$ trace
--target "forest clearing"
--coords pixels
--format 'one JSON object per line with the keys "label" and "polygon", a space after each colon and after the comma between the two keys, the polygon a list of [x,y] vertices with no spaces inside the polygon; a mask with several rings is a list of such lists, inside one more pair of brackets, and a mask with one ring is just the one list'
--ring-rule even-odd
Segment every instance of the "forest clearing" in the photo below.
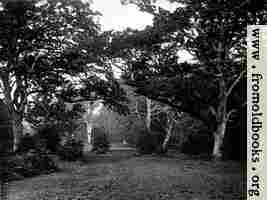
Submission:
{"label": "forest clearing", "polygon": [[223,200],[221,199],[230,200],[244,199],[244,193],[242,194],[242,171],[241,166],[238,162],[232,161],[211,163],[207,160],[199,158],[193,158],[184,154],[170,153],[169,156],[153,156],[149,155],[143,156],[135,156],[133,151],[114,151],[109,154],[105,154],[101,156],[92,155],[88,155],[85,162],[61,163],[63,171],[60,172],[27,179],[10,183],[9,190],[9,199],[16,200],[24,200],[22,199],[34,200],[38,199],[43,200],[49,199],[66,200],[70,199],[75,200],[140,200],[144,199],[159,200]]}
{"label": "forest clearing", "polygon": [[[1,200],[145,200],[236,200],[246,199],[246,180],[247,144],[247,109],[247,63],[247,24],[267,24],[267,9],[265,1],[251,0],[237,0],[233,1],[215,0],[38,0],[0,0],[0,196]],[[255,184],[256,190],[251,190],[249,195],[258,195],[258,184]],[[252,101],[261,101],[257,94],[252,96]],[[259,37],[259,31],[255,31],[251,34]],[[255,135],[255,140],[259,140],[259,135]],[[253,45],[259,47],[257,40]],[[256,167],[250,169],[255,173]]]}

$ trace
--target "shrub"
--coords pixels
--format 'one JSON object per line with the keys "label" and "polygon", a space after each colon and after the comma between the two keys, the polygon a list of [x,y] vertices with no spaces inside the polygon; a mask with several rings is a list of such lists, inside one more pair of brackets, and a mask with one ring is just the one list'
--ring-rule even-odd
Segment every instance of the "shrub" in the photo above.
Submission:
{"label": "shrub", "polygon": [[82,141],[79,141],[73,138],[68,138],[65,142],[65,143],[59,146],[58,153],[59,157],[63,160],[71,161],[75,161],[81,158],[82,158],[83,154],[83,145]]}
{"label": "shrub", "polygon": [[18,145],[17,153],[25,153],[31,150],[34,150],[40,152],[45,152],[47,148],[46,141],[42,139],[37,135],[34,135],[26,134],[20,138],[22,139]]}
{"label": "shrub", "polygon": [[161,145],[164,139],[164,136],[160,133],[156,132],[150,133],[146,131],[142,130],[138,133],[138,137],[136,146],[139,153],[145,154],[156,153],[160,153],[162,152],[161,147]]}
{"label": "shrub", "polygon": [[110,146],[110,145],[107,134],[105,133],[103,129],[99,128],[95,128],[93,133],[93,147],[92,151],[96,152],[97,153],[105,153],[109,150]]}
{"label": "shrub", "polygon": [[38,131],[38,136],[39,134],[40,139],[44,140],[46,144],[46,148],[53,153],[56,153],[57,151],[57,147],[59,146],[60,140],[60,132],[62,132],[62,128],[61,128],[57,125],[49,125],[42,128]]}
{"label": "shrub", "polygon": [[210,154],[212,153],[213,145],[213,139],[212,134],[203,130],[197,133],[189,135],[186,141],[182,144],[181,151],[184,153],[193,155],[202,154]]}
{"label": "shrub", "polygon": [[45,174],[57,171],[58,169],[53,159],[49,154],[45,153],[41,153],[37,151],[33,150],[31,150],[26,153],[17,154],[13,155],[7,160],[8,178],[12,180],[26,177],[30,177],[42,174]]}

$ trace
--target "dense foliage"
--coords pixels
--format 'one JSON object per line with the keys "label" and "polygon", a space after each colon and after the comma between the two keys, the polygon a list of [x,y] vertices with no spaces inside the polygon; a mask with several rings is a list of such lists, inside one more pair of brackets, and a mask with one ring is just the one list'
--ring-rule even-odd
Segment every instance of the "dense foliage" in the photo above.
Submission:
{"label": "dense foliage", "polygon": [[183,143],[181,147],[181,150],[183,153],[195,155],[204,154],[210,155],[212,153],[213,143],[214,143],[213,141],[212,134],[207,131],[208,132],[204,132],[198,131],[197,133],[188,135],[186,140]]}
{"label": "dense foliage", "polygon": [[[178,0],[170,1],[177,7],[172,11],[166,10],[158,6],[157,1],[143,0],[124,1],[122,2],[136,4],[144,11],[154,15],[153,25],[147,27],[143,30],[139,31],[129,29],[119,33],[114,33],[113,43],[111,47],[114,57],[119,57],[123,59],[126,66],[123,70],[128,83],[136,88],[137,93],[144,95],[149,98],[162,102],[189,114],[203,121],[213,134],[214,140],[213,156],[218,157],[222,156],[221,149],[225,133],[229,120],[233,117],[233,113],[241,113],[242,107],[245,106],[246,97],[239,91],[233,92],[242,78],[245,77],[246,39],[246,28],[247,24],[265,24],[267,21],[267,11],[263,1],[221,1],[217,0],[199,1],[190,0],[182,1]],[[239,104],[229,106],[229,99],[234,95],[239,95]],[[192,58],[191,62],[183,62],[181,51],[189,53]]]}
{"label": "dense foliage", "polygon": [[40,135],[36,135],[24,134],[26,135],[22,136],[21,141],[18,146],[18,148],[16,152],[21,153],[26,153],[33,150],[38,152],[43,153],[48,152],[49,149],[47,148],[48,144],[47,141],[41,138]]}
{"label": "dense foliage", "polygon": [[163,133],[157,132],[151,132],[143,131],[139,131],[137,134],[137,145],[136,143],[137,151],[140,153],[145,154],[158,153],[162,153],[162,150],[161,145],[164,139],[164,135],[161,134]]}
{"label": "dense foliage", "polygon": [[64,143],[59,146],[57,153],[62,160],[71,161],[75,161],[81,159],[83,156],[83,145],[82,141],[80,141],[74,138],[67,138],[67,139]]}
{"label": "dense foliage", "polygon": [[38,175],[45,174],[53,172],[60,170],[59,169],[56,164],[53,157],[47,153],[36,151],[32,149],[32,150],[14,155],[10,156],[4,165],[5,165],[4,169],[6,169],[6,173],[5,175],[8,181],[9,180],[15,180]]}
{"label": "dense foliage", "polygon": [[60,136],[62,132],[63,131],[59,129],[61,128],[55,125],[51,126],[52,125],[44,127],[41,129],[40,129],[38,133],[37,133],[40,139],[40,140],[44,141],[44,142],[46,145],[47,150],[48,150],[52,153],[56,153],[57,151],[57,149],[60,143],[61,138]]}
{"label": "dense foliage", "polygon": [[[26,108],[31,104],[40,103],[42,98],[49,98],[50,100],[61,99],[70,102],[78,102],[86,100],[94,100],[101,99],[107,105],[120,111],[124,110],[121,102],[125,100],[123,91],[114,78],[112,68],[107,58],[109,52],[105,51],[108,40],[105,34],[101,34],[99,25],[95,21],[95,17],[99,14],[91,10],[90,4],[79,0],[75,1],[71,0],[49,0],[45,1],[39,0],[30,1],[20,0],[9,1],[5,0],[0,0],[0,63],[1,67],[0,74],[0,88],[3,95],[13,122],[14,142],[14,149],[19,142],[19,139],[22,133],[22,121],[25,116]],[[34,97],[38,101],[31,101]]]}
{"label": "dense foliage", "polygon": [[[96,133],[94,139],[94,151],[105,152],[109,148],[108,133],[116,130],[114,121],[124,125],[125,136],[142,149],[149,148],[145,151],[160,151],[157,144],[168,143],[167,133],[175,132],[172,122],[177,121],[175,115],[181,112],[188,113],[193,117],[201,120],[208,129],[207,134],[191,135],[182,149],[203,149],[206,143],[210,152],[210,141],[214,141],[212,154],[217,157],[223,156],[221,150],[230,155],[235,151],[232,144],[244,137],[240,134],[236,136],[231,132],[243,130],[245,118],[246,96],[244,91],[246,55],[246,27],[248,23],[258,24],[267,22],[267,12],[262,1],[253,1],[187,0],[169,0],[177,7],[173,10],[166,10],[158,6],[157,1],[143,0],[124,0],[123,3],[134,3],[143,11],[152,14],[154,18],[153,24],[140,31],[128,29],[122,32],[103,32],[94,18],[100,14],[91,10],[90,4],[80,0],[45,0],[26,1],[20,0],[0,0],[0,43],[0,88],[9,112],[13,130],[15,146],[19,147],[19,152],[26,152],[32,149],[41,148],[34,138],[25,136],[18,146],[22,128],[22,120],[25,118],[32,123],[39,126],[49,126],[40,131],[39,137],[40,141],[45,141],[47,149],[51,152],[57,152],[57,147],[60,141],[60,134],[67,132],[71,135],[77,127],[76,121],[81,118],[85,111],[81,102],[101,100],[107,106],[124,113],[130,112],[126,121],[118,117],[111,120],[108,116],[102,118],[106,134]],[[122,70],[124,83],[134,87],[137,94],[144,96],[143,101],[155,101],[163,117],[148,116],[153,112],[149,106],[134,99],[134,105],[126,104],[126,93],[114,76],[114,66]],[[62,158],[73,159],[75,151],[80,155],[79,142],[70,140],[61,147]],[[143,121],[148,120],[144,124],[149,133],[136,134],[126,130],[139,124],[135,120]],[[181,52],[186,52],[193,57],[189,63],[183,61]],[[72,109],[68,109],[67,103],[73,104]],[[152,134],[156,130],[161,133]]]}

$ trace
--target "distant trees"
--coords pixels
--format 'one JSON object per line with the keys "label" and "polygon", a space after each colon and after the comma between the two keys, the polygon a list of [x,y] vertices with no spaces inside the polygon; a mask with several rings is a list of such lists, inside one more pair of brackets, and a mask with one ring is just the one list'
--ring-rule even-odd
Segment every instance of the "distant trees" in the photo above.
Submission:
{"label": "distant trees", "polygon": [[[128,105],[130,110],[131,115],[135,115],[136,120],[140,120],[144,122],[142,127],[140,123],[139,128],[144,129],[149,133],[157,132],[161,132],[164,138],[162,142],[158,144],[158,149],[161,149],[162,153],[167,151],[167,146],[171,138],[173,131],[174,133],[174,128],[178,121],[181,116],[181,112],[178,111],[166,104],[164,104],[154,100],[152,100],[144,96],[141,96],[138,94],[133,93],[135,89],[133,87],[129,87],[123,86],[123,88],[127,90],[128,97],[131,103]],[[157,126],[154,125],[157,124]]]}
{"label": "distant trees", "polygon": [[[153,119],[153,100],[171,106],[171,110],[164,110],[165,106],[161,107],[167,115],[169,120],[166,130],[166,137],[162,145],[165,149],[177,114],[176,110],[188,113],[204,122],[213,134],[214,140],[213,157],[220,158],[222,154],[221,149],[228,121],[235,114],[239,113],[246,105],[245,99],[234,105],[229,102],[241,79],[245,77],[246,31],[247,24],[265,24],[267,20],[267,12],[263,2],[254,0],[248,1],[241,0],[233,1],[211,0],[169,0],[177,5],[174,11],[165,10],[157,6],[157,1],[145,0],[130,0],[123,3],[135,3],[144,11],[154,15],[153,25],[139,31],[129,29],[122,32],[107,32],[101,33],[100,26],[95,22],[94,17],[99,14],[90,10],[90,4],[80,0],[11,0],[0,0],[0,89],[11,116],[14,138],[14,150],[22,133],[22,121],[28,112],[47,114],[46,119],[53,118],[51,111],[41,113],[41,109],[55,108],[60,112],[57,106],[63,102],[76,103],[80,102],[102,100],[103,104],[120,112],[127,112],[127,105],[122,103],[126,100],[125,93],[115,78],[112,66],[119,60],[124,79],[128,85],[135,87],[137,93],[146,97],[146,128],[150,130]],[[194,58],[192,62],[180,62],[181,51],[187,51]],[[140,111],[135,104],[136,116],[140,118]],[[60,115],[54,113],[56,117],[63,118],[63,110]],[[242,96],[241,92],[237,92],[238,96]]]}
{"label": "distant trees", "polygon": [[[146,97],[143,97],[143,101],[136,101],[136,103],[140,105],[137,107],[136,111],[139,116],[139,118],[145,122],[147,132],[153,134],[153,132],[162,132],[163,137],[164,137],[163,141],[160,141],[158,149],[162,152],[166,152],[167,150],[167,146],[171,138],[172,134],[174,131],[175,124],[177,123],[180,117],[181,114],[182,113],[167,105],[154,100],[152,100]],[[157,124],[156,128],[155,124]],[[139,109],[142,108],[143,106],[143,109]],[[134,90],[133,87],[132,90]]]}
{"label": "distant trees", "polygon": [[22,121],[25,116],[26,110],[30,100],[36,95],[41,94],[52,99],[60,98],[70,102],[78,102],[86,100],[92,100],[101,99],[108,105],[120,108],[120,102],[125,100],[123,92],[113,77],[113,73],[106,59],[108,53],[106,52],[105,47],[108,41],[105,34],[100,34],[100,26],[94,21],[94,17],[99,14],[92,11],[89,4],[82,1],[64,0],[48,0],[44,1],[40,0],[15,0],[11,1],[5,0],[1,0],[0,3],[0,74],[1,92],[12,118],[14,139],[14,149],[16,149],[20,137],[22,133]]}
{"label": "distant trees", "polygon": [[[137,88],[136,92],[147,97],[167,104],[174,108],[178,109],[202,120],[209,128],[213,133],[214,141],[213,156],[220,159],[222,155],[221,149],[228,121],[232,115],[246,105],[246,100],[242,99],[236,107],[229,109],[229,99],[240,80],[245,76],[246,40],[246,28],[247,24],[265,24],[267,21],[267,12],[263,1],[226,1],[216,0],[200,1],[188,0],[184,1],[176,0],[169,2],[176,3],[177,7],[173,12],[157,7],[156,1],[144,0],[124,1],[124,2],[137,4],[141,10],[148,12],[154,15],[154,24],[141,31],[131,30],[127,30],[121,33],[115,33],[111,49],[115,52],[115,56],[124,58],[128,68],[125,72],[125,78],[129,84]],[[194,59],[192,63],[183,63],[179,62],[180,56],[179,52],[184,50],[192,55]]]}

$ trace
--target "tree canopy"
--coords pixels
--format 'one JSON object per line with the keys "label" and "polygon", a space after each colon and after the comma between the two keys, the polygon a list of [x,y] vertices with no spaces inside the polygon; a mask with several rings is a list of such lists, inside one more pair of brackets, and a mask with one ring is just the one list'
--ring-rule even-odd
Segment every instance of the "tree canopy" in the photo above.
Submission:
{"label": "tree canopy", "polygon": [[[174,108],[177,108],[194,116],[203,121],[213,133],[215,140],[213,154],[216,158],[221,156],[221,148],[226,129],[227,123],[233,114],[239,112],[246,103],[246,99],[239,98],[239,104],[229,106],[229,100],[237,89],[240,80],[245,78],[246,68],[246,30],[247,24],[265,24],[267,21],[267,9],[262,1],[250,1],[240,0],[236,1],[210,0],[169,0],[177,6],[174,11],[164,9],[159,7],[156,0],[126,0],[122,3],[132,3],[138,5],[141,10],[154,15],[154,19],[153,24],[140,31],[128,29],[123,32],[116,32],[113,36],[113,42],[110,48],[114,53],[114,57],[120,57],[124,59],[125,63],[125,67],[118,66],[124,71],[124,77],[130,85],[135,86],[137,92],[150,98],[168,104]],[[182,50],[192,55],[193,59],[189,62],[181,62]],[[244,97],[240,91],[236,91],[239,96]]]}
{"label": "tree canopy", "polygon": [[61,99],[67,102],[71,102],[92,101],[101,99],[107,105],[120,111],[125,110],[122,102],[126,100],[124,93],[114,77],[113,71],[108,59],[108,52],[105,50],[108,43],[108,38],[106,33],[101,33],[100,25],[96,23],[95,18],[99,13],[92,11],[89,3],[78,0],[1,0],[0,3],[0,72],[1,92],[4,100],[8,108],[13,120],[13,133],[18,136],[22,126],[21,122],[26,113],[27,104],[34,99],[36,95],[49,96],[53,99]]}
{"label": "tree canopy", "polygon": [[[244,74],[246,53],[246,28],[247,24],[264,24],[267,20],[267,11],[263,4],[263,1],[206,1],[208,0],[198,1],[189,0],[181,1],[169,1],[177,4],[176,10],[172,12],[156,6],[156,1],[142,0],[138,1],[124,1],[124,3],[133,3],[138,5],[141,9],[154,15],[154,22],[152,26],[148,26],[145,30],[139,31],[129,29],[122,33],[115,33],[114,36],[112,50],[116,52],[115,57],[119,55],[125,58],[127,67],[124,69],[126,78],[130,84],[134,85],[139,93],[179,108],[201,118],[205,121],[210,121],[214,107],[216,107],[223,93],[229,95],[238,82]],[[178,53],[184,49],[193,56],[192,62],[181,63],[179,60],[182,55]],[[203,109],[209,110],[209,114],[201,113]]]}
{"label": "tree canopy", "polygon": [[10,95],[16,111],[22,110],[28,96],[39,93],[61,97],[68,101],[73,102],[85,100],[98,99],[102,98],[111,104],[119,104],[118,102],[123,99],[123,94],[115,80],[110,66],[107,62],[105,48],[107,41],[106,37],[100,33],[100,26],[95,22],[94,17],[98,14],[92,11],[89,4],[81,1],[74,1],[70,0],[64,1],[29,1],[18,0],[14,1],[1,1],[3,8],[0,13],[1,17],[0,23],[2,27],[0,33],[1,77],[5,97]]}

